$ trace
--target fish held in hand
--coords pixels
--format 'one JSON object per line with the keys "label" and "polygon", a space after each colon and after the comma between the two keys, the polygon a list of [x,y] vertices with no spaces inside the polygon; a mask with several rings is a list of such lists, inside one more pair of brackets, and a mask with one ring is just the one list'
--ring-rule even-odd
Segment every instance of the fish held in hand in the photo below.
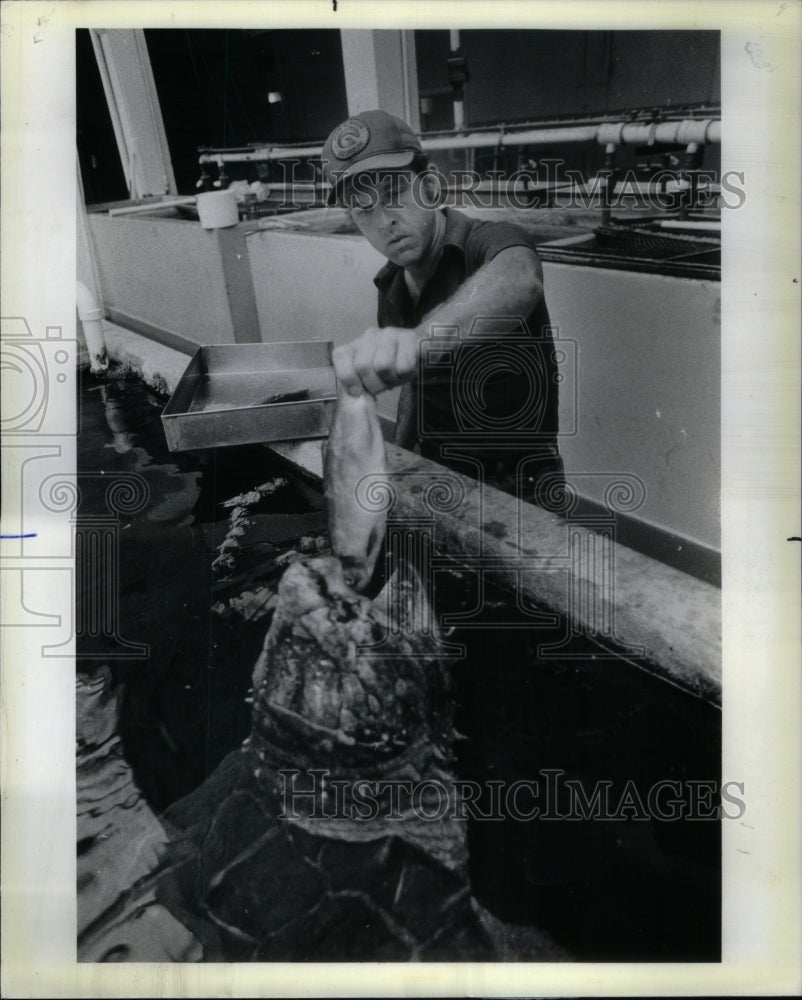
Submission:
{"label": "fish held in hand", "polygon": [[359,486],[367,476],[380,482],[387,473],[385,447],[374,397],[368,394],[353,395],[341,390],[335,409],[325,455],[324,480],[332,550],[342,563],[346,583],[355,590],[362,591],[370,581],[382,545],[386,520],[386,508],[370,509]]}

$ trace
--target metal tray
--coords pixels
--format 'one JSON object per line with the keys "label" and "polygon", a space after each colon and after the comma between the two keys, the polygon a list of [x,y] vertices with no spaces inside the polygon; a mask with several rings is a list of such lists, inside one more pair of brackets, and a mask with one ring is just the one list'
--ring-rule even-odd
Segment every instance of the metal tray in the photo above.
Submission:
{"label": "metal tray", "polygon": [[[336,397],[336,378],[331,362],[332,343],[310,341],[227,345],[202,347],[195,353],[161,415],[169,451],[182,451],[253,443],[322,438],[327,436]],[[307,389],[307,397],[294,401],[266,402],[272,396]]]}

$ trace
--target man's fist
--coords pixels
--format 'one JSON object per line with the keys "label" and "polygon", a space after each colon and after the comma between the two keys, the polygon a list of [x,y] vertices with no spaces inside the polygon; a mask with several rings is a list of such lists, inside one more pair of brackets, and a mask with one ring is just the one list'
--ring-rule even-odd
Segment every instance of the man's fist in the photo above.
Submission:
{"label": "man's fist", "polygon": [[410,380],[416,375],[420,337],[417,330],[395,327],[377,328],[371,327],[350,343],[336,347],[333,352],[333,362],[337,378],[351,395],[357,395],[367,392],[373,395]]}

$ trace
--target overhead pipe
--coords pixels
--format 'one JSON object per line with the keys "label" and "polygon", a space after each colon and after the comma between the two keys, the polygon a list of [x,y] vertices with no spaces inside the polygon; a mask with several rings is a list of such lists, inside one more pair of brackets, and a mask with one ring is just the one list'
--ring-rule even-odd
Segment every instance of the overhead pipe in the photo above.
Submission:
{"label": "overhead pipe", "polygon": [[606,123],[598,126],[596,139],[601,143],[649,145],[656,143],[698,144],[711,143],[721,143],[721,121],[716,119],[685,119],[687,120],[649,123]]}
{"label": "overhead pipe", "polygon": [[[446,135],[421,138],[422,147],[427,151],[504,147],[597,141],[603,145],[649,145],[657,143],[701,144],[721,142],[721,122],[717,119],[687,119],[655,123],[612,122],[595,125],[556,127],[536,127],[513,131],[501,129],[473,132],[461,135]],[[262,146],[233,152],[203,152],[198,159],[200,164],[242,163],[289,159],[295,157],[316,157],[321,154],[322,145],[302,145]]]}
{"label": "overhead pipe", "polygon": [[598,126],[581,126],[564,128],[537,128],[516,132],[507,132],[503,130],[488,132],[473,132],[458,136],[442,136],[422,139],[422,147],[428,151],[471,148],[493,148],[518,145],[545,144],[556,142],[580,142],[591,141],[597,137]]}
{"label": "overhead pipe", "polygon": [[227,163],[263,162],[269,160],[279,160],[290,159],[294,157],[319,157],[322,151],[322,144],[307,146],[295,146],[289,145],[254,147],[248,150],[232,152],[210,152],[202,153],[199,158],[199,164],[216,164],[220,167]]}
{"label": "overhead pipe", "polygon": [[508,146],[596,141],[605,146],[626,144],[633,145],[648,145],[654,143],[716,143],[721,141],[720,120],[688,120],[648,124],[640,124],[623,122],[573,127],[535,128],[509,132],[502,130],[486,133],[470,133],[464,136],[422,138],[423,149],[433,150],[454,148]]}
{"label": "overhead pipe", "polygon": [[[454,128],[455,132],[461,132],[464,128],[465,123],[464,112],[464,101],[461,88],[454,93],[453,106]],[[459,52],[460,44],[460,33],[458,29],[450,29],[450,51],[452,56]]]}

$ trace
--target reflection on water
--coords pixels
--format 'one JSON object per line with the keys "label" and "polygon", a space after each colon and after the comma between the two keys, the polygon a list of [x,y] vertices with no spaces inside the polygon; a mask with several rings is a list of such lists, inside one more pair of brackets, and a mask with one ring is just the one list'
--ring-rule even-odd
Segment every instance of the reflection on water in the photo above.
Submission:
{"label": "reflection on water", "polygon": [[78,957],[80,961],[198,961],[203,951],[193,935],[157,902],[146,877],[157,867],[168,841],[163,829],[143,797],[124,755],[118,733],[122,687],[113,683],[109,669],[105,666],[90,676],[79,674],[76,680],[77,760],[76,764],[77,818]]}
{"label": "reflection on water", "polygon": [[[168,839],[142,792],[126,757],[121,732],[121,716],[130,704],[123,679],[133,668],[119,655],[126,652],[119,636],[129,634],[140,649],[152,640],[154,632],[138,614],[132,622],[122,599],[123,622],[113,600],[96,600],[96,581],[82,579],[77,595],[76,622],[94,626],[78,632],[78,673],[76,679],[77,899],[78,959],[82,961],[197,961],[203,953],[194,936],[156,901],[148,879],[163,856]],[[112,543],[103,553],[103,562],[85,568],[105,573],[106,583],[119,584],[123,595],[131,590],[132,580],[128,538],[144,524],[167,525],[176,530],[191,523],[190,512],[198,497],[198,462],[173,463],[153,448],[157,400],[140,383],[101,381],[83,375],[78,480],[81,496],[76,527],[80,554],[88,550],[90,524],[95,528],[109,517],[107,486],[117,480],[134,484],[141,475],[147,504],[133,516],[107,521],[105,535]],[[143,567],[133,575],[147,577],[148,547],[138,554]],[[153,664],[139,660],[136,668],[145,676]]]}
{"label": "reflection on water", "polygon": [[[229,512],[222,502],[275,476],[276,470],[264,449],[227,449],[204,455],[171,454],[167,449],[159,416],[164,401],[154,397],[140,381],[104,381],[84,375],[77,479],[81,490],[75,533],[88,536],[98,519],[114,530],[116,547],[107,555],[114,565],[107,575],[118,591],[99,601],[91,577],[79,581],[76,621],[92,620],[88,612],[97,605],[116,620],[76,637],[79,668],[89,672],[106,663],[115,682],[125,687],[120,704],[120,734],[125,754],[146,800],[157,813],[201,783],[217,763],[249,734],[249,706],[244,702],[267,623],[217,617],[212,610],[221,599],[219,575],[211,567],[229,528]],[[278,552],[285,551],[294,535],[320,530],[325,522],[321,500],[318,511],[291,485],[263,503],[265,521],[279,520]],[[119,513],[109,526],[108,484],[130,482],[132,477],[142,478],[147,501],[133,513]],[[255,562],[277,550],[261,539],[247,553]],[[147,656],[135,660],[114,636],[147,648]]]}
{"label": "reflection on water", "polygon": [[[78,468],[80,505],[76,512],[77,553],[87,553],[101,523],[111,543],[77,577],[77,681],[78,911],[79,957],[82,961],[192,961],[203,956],[200,942],[155,899],[152,875],[164,855],[167,837],[155,814],[200,785],[225,755],[240,745],[250,729],[250,710],[245,698],[267,623],[250,624],[234,614],[229,621],[213,614],[219,583],[210,566],[226,534],[229,513],[221,503],[240,490],[270,478],[274,471],[263,449],[234,450],[220,456],[174,455],[167,452],[159,417],[163,402],[138,381],[101,379],[83,373]],[[280,525],[279,552],[293,535],[321,528],[324,518],[290,487],[285,495],[271,498]],[[145,504],[130,514],[109,509],[109,484],[137,482],[141,476]],[[91,576],[94,569],[105,573],[106,591]],[[133,647],[148,649],[145,658],[131,658]]]}

